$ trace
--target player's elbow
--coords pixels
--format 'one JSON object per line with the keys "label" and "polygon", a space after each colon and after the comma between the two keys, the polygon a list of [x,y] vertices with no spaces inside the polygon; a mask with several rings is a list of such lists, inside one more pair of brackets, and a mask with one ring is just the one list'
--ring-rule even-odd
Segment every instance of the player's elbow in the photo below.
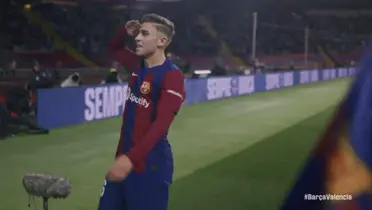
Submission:
{"label": "player's elbow", "polygon": [[116,40],[115,39],[115,38],[110,41],[108,52],[109,51],[112,55],[116,54],[116,53],[120,47],[120,46]]}
{"label": "player's elbow", "polygon": [[174,111],[170,111],[168,110],[167,112],[159,113],[159,114],[155,122],[158,126],[157,126],[161,132],[165,134],[167,132],[171,125],[173,121],[175,116],[175,112]]}

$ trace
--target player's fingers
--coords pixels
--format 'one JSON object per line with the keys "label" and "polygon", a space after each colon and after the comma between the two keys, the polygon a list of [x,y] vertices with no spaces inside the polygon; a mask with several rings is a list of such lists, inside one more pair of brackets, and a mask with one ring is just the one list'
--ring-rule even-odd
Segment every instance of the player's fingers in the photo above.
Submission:
{"label": "player's fingers", "polygon": [[126,26],[125,27],[129,35],[133,36],[137,36],[135,35],[138,34],[138,31],[140,27],[140,23],[137,21],[133,21],[135,20],[127,22]]}
{"label": "player's fingers", "polygon": [[132,28],[132,26],[133,24],[128,22],[127,24],[126,22],[125,28],[128,29]]}
{"label": "player's fingers", "polygon": [[117,163],[110,169],[110,170],[108,174],[109,179],[113,181],[121,181],[125,179],[128,175],[128,170],[124,167],[119,166]]}
{"label": "player's fingers", "polygon": [[132,24],[137,20],[130,20],[126,22],[128,23],[126,24]]}
{"label": "player's fingers", "polygon": [[134,27],[139,24],[139,22],[135,20],[130,20],[132,21],[128,21],[126,25],[128,27]]}
{"label": "player's fingers", "polygon": [[132,29],[139,29],[141,27],[141,23],[140,25],[139,21],[136,21],[132,23],[134,25],[130,25],[134,28]]}
{"label": "player's fingers", "polygon": [[112,170],[110,171],[109,171],[107,175],[107,179],[110,181],[112,181],[116,182],[121,181],[125,179],[125,176],[121,173],[117,171],[113,170]]}

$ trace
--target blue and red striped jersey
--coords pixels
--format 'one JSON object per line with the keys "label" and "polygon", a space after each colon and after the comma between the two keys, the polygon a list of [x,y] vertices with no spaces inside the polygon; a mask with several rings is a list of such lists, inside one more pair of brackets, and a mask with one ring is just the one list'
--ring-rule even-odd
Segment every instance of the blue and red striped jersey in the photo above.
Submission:
{"label": "blue and red striped jersey", "polygon": [[168,130],[175,116],[178,112],[185,98],[184,77],[181,70],[168,59],[161,65],[150,68],[146,67],[142,58],[141,58],[125,47],[123,40],[125,36],[125,29],[122,29],[117,36],[113,38],[110,44],[110,51],[117,61],[132,73],[128,85],[120,139],[116,154],[116,156],[123,154],[127,155],[133,164],[134,171],[140,172],[145,170],[148,165],[156,165],[167,164],[172,157],[170,146],[167,137]]}

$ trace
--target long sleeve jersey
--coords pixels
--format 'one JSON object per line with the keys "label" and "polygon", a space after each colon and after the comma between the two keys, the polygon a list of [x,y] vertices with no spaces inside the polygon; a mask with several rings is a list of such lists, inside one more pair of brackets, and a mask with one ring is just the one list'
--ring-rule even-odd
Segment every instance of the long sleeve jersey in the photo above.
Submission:
{"label": "long sleeve jersey", "polygon": [[144,171],[148,167],[161,167],[168,163],[172,158],[170,146],[167,140],[167,134],[169,128],[180,108],[185,98],[184,77],[180,69],[169,60],[167,60],[161,65],[149,68],[144,65],[144,60],[128,49],[125,45],[126,30],[122,28],[117,35],[111,40],[110,47],[110,52],[117,61],[132,73],[129,82],[127,92],[120,139],[116,155],[126,154],[132,162],[134,170],[138,172]]}

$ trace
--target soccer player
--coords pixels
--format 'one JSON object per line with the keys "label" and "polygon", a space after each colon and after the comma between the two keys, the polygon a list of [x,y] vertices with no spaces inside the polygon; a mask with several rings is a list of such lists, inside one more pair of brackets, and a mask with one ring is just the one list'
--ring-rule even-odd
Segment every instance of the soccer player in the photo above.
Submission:
{"label": "soccer player", "polygon": [[[171,149],[167,139],[167,132],[175,116],[178,112],[185,98],[184,77],[178,67],[165,57],[165,49],[171,43],[174,33],[174,24],[167,19],[155,14],[147,14],[139,21],[129,21],[111,41],[110,50],[114,57],[125,67],[132,72],[129,82],[120,139],[116,154],[116,160],[107,175],[99,205],[99,210],[166,210],[168,206],[168,195],[173,173],[173,159]],[[124,41],[127,36],[134,36],[136,43],[135,53],[125,47]]]}

